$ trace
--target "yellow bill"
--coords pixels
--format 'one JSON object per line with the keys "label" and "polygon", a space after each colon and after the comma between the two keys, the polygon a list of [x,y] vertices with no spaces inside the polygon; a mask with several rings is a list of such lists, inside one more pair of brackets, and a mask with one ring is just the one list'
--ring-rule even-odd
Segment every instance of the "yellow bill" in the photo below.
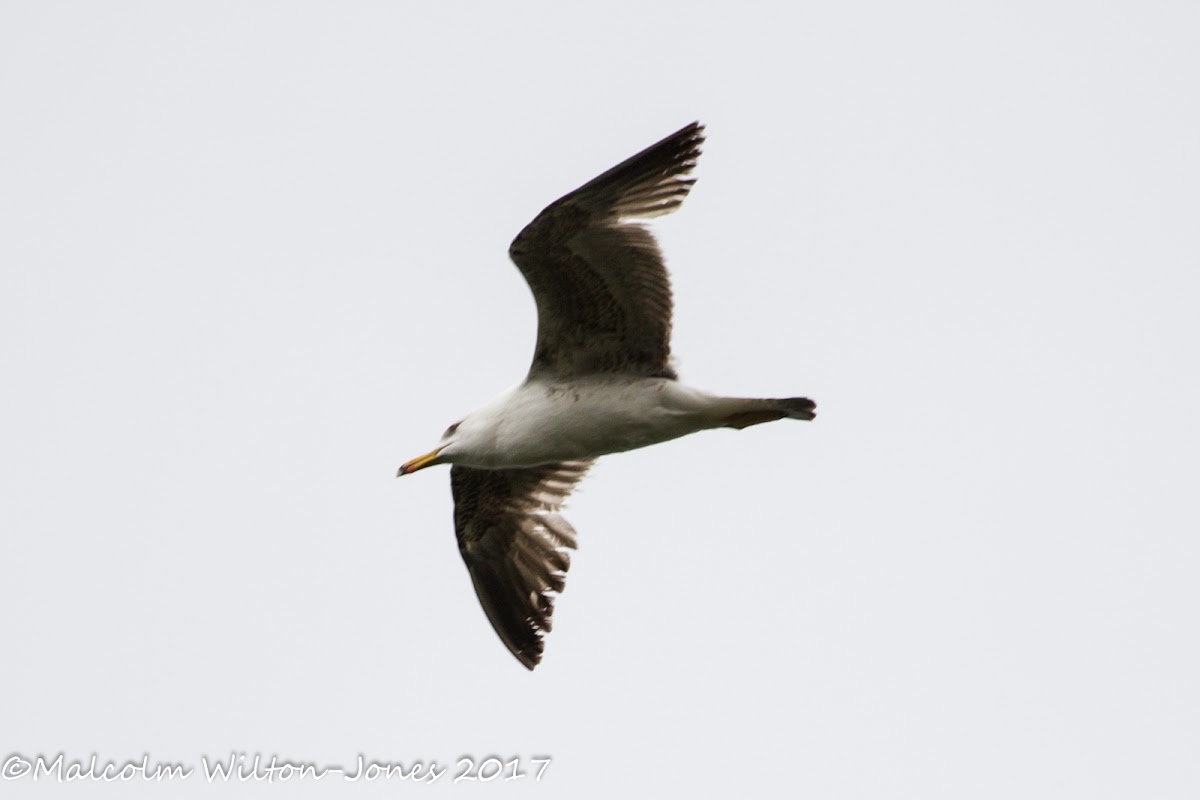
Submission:
{"label": "yellow bill", "polygon": [[442,448],[439,447],[431,452],[413,459],[401,465],[397,472],[397,477],[411,473],[438,462],[436,461]]}

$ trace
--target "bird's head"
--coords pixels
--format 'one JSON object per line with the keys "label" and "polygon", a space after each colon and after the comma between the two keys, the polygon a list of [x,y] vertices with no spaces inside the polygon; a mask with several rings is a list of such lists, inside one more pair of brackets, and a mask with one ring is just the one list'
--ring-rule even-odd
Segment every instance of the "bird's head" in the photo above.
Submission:
{"label": "bird's head", "polygon": [[401,465],[397,472],[397,477],[405,475],[435,464],[452,462],[458,450],[459,438],[458,433],[463,420],[453,424],[447,429],[436,447],[428,453],[408,461]]}

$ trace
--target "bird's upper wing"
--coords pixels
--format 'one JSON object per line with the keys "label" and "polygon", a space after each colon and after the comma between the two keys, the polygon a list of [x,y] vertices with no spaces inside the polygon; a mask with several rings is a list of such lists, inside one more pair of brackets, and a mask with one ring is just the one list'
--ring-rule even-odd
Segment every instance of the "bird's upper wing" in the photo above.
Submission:
{"label": "bird's upper wing", "polygon": [[669,363],[672,302],[669,281],[660,250],[651,232],[635,221],[670,213],[680,205],[695,181],[690,176],[704,138],[701,124],[692,123],[549,205],[513,240],[509,254],[533,291],[538,313],[538,334],[530,375],[570,376],[618,372],[675,378]]}
{"label": "bird's upper wing", "polygon": [[454,465],[451,470],[451,484],[455,505],[455,526],[459,547],[482,607],[500,638],[521,663],[531,670],[540,662],[543,650],[543,632],[550,631],[554,596],[564,590],[564,579],[570,563],[568,550],[576,547],[575,530],[558,512],[563,502],[593,463],[589,460],[515,469],[487,470]]}

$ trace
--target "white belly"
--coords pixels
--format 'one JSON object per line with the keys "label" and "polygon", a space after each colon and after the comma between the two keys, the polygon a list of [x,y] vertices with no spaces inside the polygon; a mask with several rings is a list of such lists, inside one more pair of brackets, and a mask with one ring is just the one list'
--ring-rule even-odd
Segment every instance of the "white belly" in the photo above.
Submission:
{"label": "white belly", "polygon": [[713,426],[715,406],[720,404],[720,399],[670,380],[657,378],[623,378],[562,382],[527,382],[467,417],[461,425],[487,429],[487,436],[471,436],[476,445],[454,459],[457,463],[490,468],[525,466],[562,461],[578,460],[644,447]]}

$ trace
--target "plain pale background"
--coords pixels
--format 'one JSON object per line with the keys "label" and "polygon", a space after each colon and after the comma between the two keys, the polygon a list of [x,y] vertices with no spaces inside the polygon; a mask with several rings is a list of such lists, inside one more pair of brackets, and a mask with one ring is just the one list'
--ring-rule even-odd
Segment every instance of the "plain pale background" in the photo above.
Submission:
{"label": "plain pale background", "polygon": [[[1200,794],[1198,460],[1200,233],[1200,10],[1188,2],[624,3],[4,2],[0,7],[0,519],[3,541],[0,751],[198,765],[234,751],[351,768],[357,755],[388,761],[551,755],[545,779],[456,789],[481,796],[749,795],[833,798],[1186,798]],[[730,394],[813,396],[818,420],[710,433],[601,461],[570,505],[581,540],[540,669],[528,674],[501,645],[479,609],[454,541],[446,469],[394,480],[396,465],[429,449],[447,425],[525,375],[536,329],[532,299],[505,252],[511,237],[548,202],[697,117],[710,137],[683,210],[656,225],[676,283],[676,358],[689,383]],[[61,786],[24,779],[0,786],[5,797],[159,796],[145,783]],[[432,787],[309,781],[280,790],[311,797],[453,791],[448,776]],[[198,773],[172,790],[193,797],[243,796],[265,787],[206,785]]]}

